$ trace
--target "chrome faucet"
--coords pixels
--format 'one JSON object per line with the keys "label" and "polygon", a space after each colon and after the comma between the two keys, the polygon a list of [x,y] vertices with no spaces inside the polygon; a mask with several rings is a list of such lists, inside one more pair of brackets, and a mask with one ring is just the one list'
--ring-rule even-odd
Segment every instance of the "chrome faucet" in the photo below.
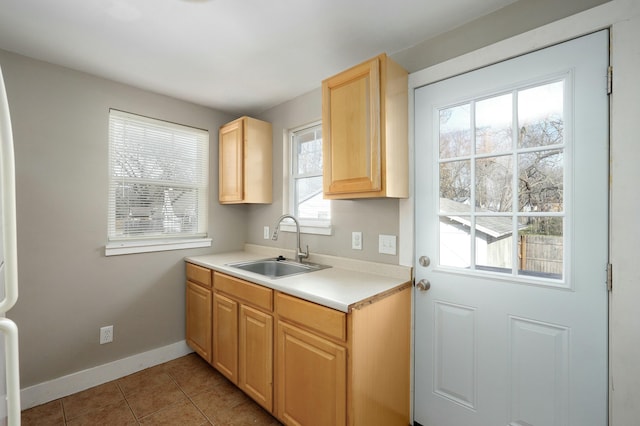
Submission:
{"label": "chrome faucet", "polygon": [[272,240],[275,241],[277,240],[281,222],[285,219],[289,218],[293,220],[295,224],[296,228],[296,239],[297,243],[296,250],[296,255],[298,259],[298,262],[302,263],[302,259],[308,258],[309,254],[308,244],[306,247],[306,251],[302,251],[300,243],[300,225],[297,219],[292,215],[288,214],[284,214],[277,220],[274,231],[272,235]]}

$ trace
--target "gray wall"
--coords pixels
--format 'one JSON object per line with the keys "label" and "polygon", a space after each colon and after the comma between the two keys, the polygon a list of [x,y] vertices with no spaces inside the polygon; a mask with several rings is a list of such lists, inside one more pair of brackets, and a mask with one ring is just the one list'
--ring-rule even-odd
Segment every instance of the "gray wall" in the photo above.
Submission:
{"label": "gray wall", "polygon": [[606,3],[612,0],[520,0],[499,10],[435,37],[391,55],[393,59],[402,65],[410,72],[414,72],[481,48],[497,42],[592,8],[598,5]]}
{"label": "gray wall", "polygon": [[[114,108],[210,130],[210,162],[217,165],[217,128],[233,117],[209,109],[122,85],[71,70],[0,51],[0,64],[4,74],[13,126],[16,162],[18,244],[20,292],[18,302],[8,315],[19,327],[20,343],[21,387],[26,387],[94,366],[176,342],[184,339],[184,256],[242,248],[245,237],[246,209],[238,206],[222,207],[217,203],[217,167],[212,167],[209,220],[209,230],[214,239],[213,248],[104,257],[107,227],[108,137],[108,109]],[[114,343],[99,346],[99,327],[114,324]]]}

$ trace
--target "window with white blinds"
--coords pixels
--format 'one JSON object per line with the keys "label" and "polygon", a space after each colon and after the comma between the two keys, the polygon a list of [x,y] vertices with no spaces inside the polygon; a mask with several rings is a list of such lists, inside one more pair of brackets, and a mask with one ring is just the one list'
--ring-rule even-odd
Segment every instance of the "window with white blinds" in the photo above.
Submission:
{"label": "window with white blinds", "polygon": [[208,181],[208,152],[209,136],[207,131],[136,115],[116,110],[109,110],[109,168],[110,172],[109,191],[108,234],[109,242],[158,239],[162,240],[206,238],[207,225]]}

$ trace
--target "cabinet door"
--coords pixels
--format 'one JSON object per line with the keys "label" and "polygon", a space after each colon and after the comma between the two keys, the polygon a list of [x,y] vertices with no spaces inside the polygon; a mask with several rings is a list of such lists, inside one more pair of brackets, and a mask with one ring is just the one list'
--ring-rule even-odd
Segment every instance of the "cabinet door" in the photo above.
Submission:
{"label": "cabinet door", "polygon": [[381,114],[380,95],[380,58],[375,58],[369,61],[354,67],[323,82],[323,161],[324,191],[326,195],[337,194],[381,191],[382,187],[380,118]]}
{"label": "cabinet door", "polygon": [[244,173],[243,166],[244,162],[243,157],[244,133],[243,129],[244,125],[244,120],[237,120],[224,126],[220,129],[219,136],[219,202],[226,203],[242,202],[244,195]]}
{"label": "cabinet door", "polygon": [[212,294],[211,290],[189,281],[186,283],[186,340],[188,345],[197,353],[208,362],[211,363],[212,333]]}
{"label": "cabinet door", "polygon": [[245,305],[240,305],[239,328],[239,387],[266,409],[271,412],[273,407],[273,317]]}
{"label": "cabinet door", "polygon": [[214,292],[213,299],[213,366],[235,384],[238,383],[238,302]]}
{"label": "cabinet door", "polygon": [[283,322],[279,320],[277,335],[277,415],[288,424],[309,426],[344,425],[346,421],[346,349],[318,336]]}

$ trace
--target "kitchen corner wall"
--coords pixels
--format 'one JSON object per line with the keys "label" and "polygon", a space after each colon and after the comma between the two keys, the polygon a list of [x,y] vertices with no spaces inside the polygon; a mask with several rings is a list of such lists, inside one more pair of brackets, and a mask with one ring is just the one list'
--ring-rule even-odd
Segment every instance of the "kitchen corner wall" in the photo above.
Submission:
{"label": "kitchen corner wall", "polygon": [[[333,232],[330,236],[301,234],[301,244],[304,248],[307,244],[311,254],[316,253],[387,263],[398,264],[398,255],[378,254],[378,234],[387,234],[399,236],[399,201],[395,199],[363,199],[359,200],[332,200],[331,208]],[[296,246],[295,233],[282,232],[277,242],[263,238],[263,226],[269,226],[272,231],[278,217],[284,213],[292,213],[283,206],[283,176],[287,161],[283,157],[283,147],[288,141],[288,130],[321,120],[322,105],[320,83],[317,89],[270,109],[256,118],[271,122],[273,127],[273,203],[269,205],[250,205],[248,212],[248,225],[247,242],[255,244],[291,249]],[[363,250],[351,250],[351,231],[361,231],[363,238]],[[398,238],[397,243],[398,248],[400,243]]]}
{"label": "kitchen corner wall", "polygon": [[[24,388],[92,367],[185,340],[184,278],[184,256],[240,249],[244,243],[247,215],[244,206],[221,206],[217,201],[218,127],[234,117],[210,109],[130,87],[86,74],[0,50],[0,64],[4,75],[13,127],[16,161],[19,280],[19,300],[8,315],[19,326],[21,387]],[[107,229],[108,135],[108,112],[110,107],[208,130],[210,135],[211,189],[210,195],[209,228],[213,238],[213,248],[104,257]],[[99,327],[114,324],[114,343],[99,346]]]}

